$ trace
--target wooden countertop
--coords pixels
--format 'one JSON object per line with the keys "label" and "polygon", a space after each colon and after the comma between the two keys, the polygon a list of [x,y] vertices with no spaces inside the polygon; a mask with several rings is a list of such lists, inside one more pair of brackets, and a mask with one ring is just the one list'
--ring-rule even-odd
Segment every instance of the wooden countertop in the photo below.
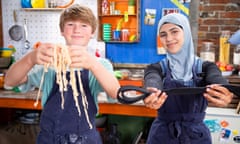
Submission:
{"label": "wooden countertop", "polygon": [[[133,116],[151,117],[155,117],[157,115],[157,111],[148,108],[143,105],[139,104],[130,105],[126,105],[118,103],[112,103],[100,102],[99,105],[99,113],[104,114],[124,115]],[[34,107],[34,104],[36,95],[33,94],[37,92],[27,93],[26,95],[12,92],[12,96],[10,95],[10,91],[0,91],[0,108],[10,108],[23,109],[40,110],[42,109],[40,100],[37,107]],[[7,94],[5,97],[4,94]],[[33,95],[34,97],[34,98],[32,97]]]}
{"label": "wooden countertop", "polygon": [[[21,93],[17,93],[10,91],[0,90],[0,108],[8,108],[25,109],[40,110],[42,109],[40,101],[37,107],[34,107],[34,103],[37,95],[37,91],[34,91],[23,94]],[[103,114],[126,115],[133,116],[152,117],[156,117],[157,113],[157,111],[148,108],[143,105],[139,104],[130,105],[126,105],[118,103],[112,103],[100,102],[99,105],[99,113]],[[144,85],[142,80],[136,80],[138,81],[132,80],[119,80],[120,84],[123,85],[133,85],[142,87],[140,86]],[[239,84],[240,82],[240,76],[231,76],[227,77],[232,84]]]}

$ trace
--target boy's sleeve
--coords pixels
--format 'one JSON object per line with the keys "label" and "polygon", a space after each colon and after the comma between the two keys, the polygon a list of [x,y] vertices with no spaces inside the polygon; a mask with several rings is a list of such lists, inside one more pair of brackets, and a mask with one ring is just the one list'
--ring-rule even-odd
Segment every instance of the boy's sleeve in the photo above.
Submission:
{"label": "boy's sleeve", "polygon": [[40,88],[40,85],[43,74],[44,73],[44,77],[44,78],[41,90],[42,92],[41,100],[42,104],[42,106],[44,106],[52,89],[53,85],[53,80],[55,80],[55,73],[53,69],[49,68],[48,70],[49,71],[45,73],[44,72],[44,67],[42,66],[36,65],[28,74],[28,78],[27,82],[23,84],[18,86],[19,90],[24,93],[25,92],[31,91],[37,89],[35,88]]}
{"label": "boy's sleeve", "polygon": [[30,72],[28,74],[28,78],[27,82],[18,86],[19,90],[22,92],[26,92],[36,89],[34,88],[39,88],[41,80],[41,79],[43,72],[44,68],[42,66],[38,65],[37,65],[35,66],[34,66]]}

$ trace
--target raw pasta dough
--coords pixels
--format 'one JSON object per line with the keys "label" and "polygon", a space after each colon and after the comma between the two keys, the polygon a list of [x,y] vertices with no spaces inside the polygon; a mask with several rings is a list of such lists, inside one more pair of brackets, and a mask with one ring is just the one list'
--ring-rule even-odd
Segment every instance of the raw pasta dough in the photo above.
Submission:
{"label": "raw pasta dough", "polygon": [[[75,73],[75,72],[74,68],[70,68],[70,80],[69,82],[66,78],[66,73],[71,63],[71,59],[69,54],[68,47],[64,45],[57,44],[54,48],[54,52],[53,63],[51,64],[55,70],[56,72],[56,79],[57,83],[59,86],[59,90],[61,93],[61,97],[62,101],[61,106],[63,110],[64,108],[64,91],[67,91],[67,85],[70,84],[72,88],[73,92],[73,96],[77,110],[78,110],[79,116],[81,116],[81,112],[78,99],[79,94],[77,88]],[[84,112],[86,116],[87,121],[89,125],[90,129],[92,129],[92,125],[89,119],[88,113],[87,108],[88,110],[88,103],[85,92],[84,91],[82,82],[81,78],[81,74],[80,70],[77,70],[77,76],[80,88],[80,90],[82,98],[82,104],[84,108]],[[35,108],[38,104],[38,103],[40,95],[40,91],[44,80],[44,76],[48,69],[50,64],[46,64],[45,66],[44,64],[44,71],[41,80],[39,91],[37,96],[36,101],[34,104]]]}

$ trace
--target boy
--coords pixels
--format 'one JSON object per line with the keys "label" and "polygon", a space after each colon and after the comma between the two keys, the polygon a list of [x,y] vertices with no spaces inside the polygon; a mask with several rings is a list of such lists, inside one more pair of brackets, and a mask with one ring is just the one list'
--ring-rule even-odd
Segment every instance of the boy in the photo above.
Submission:
{"label": "boy", "polygon": [[[42,92],[42,103],[43,109],[41,114],[40,127],[40,132],[37,141],[38,144],[63,144],[67,143],[96,144],[102,144],[101,138],[94,125],[97,112],[97,96],[99,92],[104,90],[110,97],[115,98],[117,91],[120,86],[116,78],[114,77],[112,65],[106,59],[100,58],[96,58],[87,52],[87,46],[90,39],[94,34],[97,24],[96,18],[89,8],[75,4],[63,11],[60,17],[60,28],[62,36],[65,38],[66,46],[63,46],[68,49],[68,51],[71,62],[68,69],[74,69],[75,73],[77,90],[79,95],[74,98],[74,90],[70,84],[67,85],[67,91],[64,91],[62,96],[59,90],[60,86],[56,81],[56,71],[50,66],[54,63],[53,59],[55,56],[55,48],[60,46],[49,43],[40,43],[36,49],[34,49],[18,61],[11,66],[6,74],[5,85],[8,86],[19,86],[22,92],[28,91],[35,87],[41,88]],[[70,81],[70,73],[67,69],[66,76],[67,80]],[[41,78],[44,73],[43,88],[40,87]],[[48,65],[49,63],[48,72],[44,72],[44,66]],[[79,82],[78,75],[79,71],[81,71],[81,78]],[[75,106],[78,102],[79,107]],[[36,64],[36,68],[32,69]],[[78,87],[83,87],[83,92],[82,89]]]}

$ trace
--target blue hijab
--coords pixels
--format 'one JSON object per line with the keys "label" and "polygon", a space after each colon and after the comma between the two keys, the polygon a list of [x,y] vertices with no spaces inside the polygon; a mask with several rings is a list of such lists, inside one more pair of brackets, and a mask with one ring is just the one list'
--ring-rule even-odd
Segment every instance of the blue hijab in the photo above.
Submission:
{"label": "blue hijab", "polygon": [[159,31],[162,25],[163,25],[166,23],[171,23],[179,26],[183,29],[184,35],[184,42],[182,47],[178,53],[174,54],[167,52],[166,57],[169,62],[171,73],[174,79],[177,80],[187,81],[192,79],[193,74],[192,73],[192,66],[193,68],[195,54],[194,53],[194,46],[192,38],[191,30],[188,18],[185,16],[181,14],[177,13],[171,13],[173,14],[168,14],[160,19],[158,26],[158,34],[159,36]]}

